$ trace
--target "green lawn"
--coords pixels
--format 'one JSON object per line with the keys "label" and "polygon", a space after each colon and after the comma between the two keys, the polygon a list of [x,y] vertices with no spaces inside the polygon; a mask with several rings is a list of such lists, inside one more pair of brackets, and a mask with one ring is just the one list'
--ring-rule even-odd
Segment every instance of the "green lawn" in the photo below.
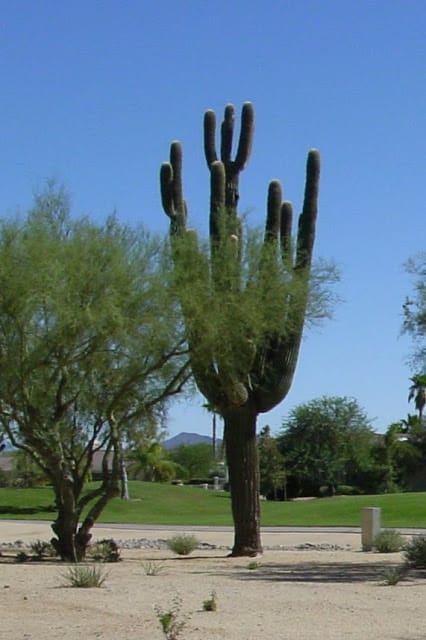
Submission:
{"label": "green lawn", "polygon": [[[262,526],[360,526],[360,510],[364,507],[382,507],[382,524],[386,527],[413,527],[426,528],[426,493],[408,493],[371,496],[344,496],[292,502],[262,502]],[[199,488],[174,486],[154,483],[130,482],[131,500],[129,502],[115,499],[108,505],[99,522],[183,525],[231,525],[230,500],[228,493],[208,491]],[[0,488],[0,519],[41,519],[52,520],[55,514],[52,491],[48,488],[26,489],[8,489]]]}

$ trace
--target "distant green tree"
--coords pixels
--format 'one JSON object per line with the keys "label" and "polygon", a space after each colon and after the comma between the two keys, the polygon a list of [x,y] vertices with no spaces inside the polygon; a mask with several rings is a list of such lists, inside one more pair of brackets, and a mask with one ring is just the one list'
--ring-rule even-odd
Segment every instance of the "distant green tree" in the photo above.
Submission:
{"label": "distant green tree", "polygon": [[404,420],[391,424],[384,435],[384,444],[387,456],[386,460],[389,468],[388,479],[388,487],[394,485],[396,489],[403,490],[409,488],[411,476],[424,466],[424,456],[422,450],[421,441],[418,437],[419,432],[418,427],[418,420],[417,416],[408,416],[408,420]]}
{"label": "distant green tree", "polygon": [[407,418],[399,421],[390,425],[384,437],[383,444],[385,447],[389,466],[392,470],[392,477],[398,488],[405,491],[422,490],[426,490],[426,431],[423,423],[421,423],[418,415],[408,414]]}
{"label": "distant green tree", "polygon": [[260,479],[260,488],[261,494],[276,501],[280,493],[285,500],[286,496],[286,481],[285,460],[279,449],[277,439],[273,437],[269,426],[265,426],[259,433],[258,440]]}
{"label": "distant green tree", "polygon": [[185,472],[185,480],[196,479],[207,479],[215,464],[215,457],[213,454],[211,444],[201,442],[190,445],[183,444],[170,451],[170,458],[180,467],[181,471]]}
{"label": "distant green tree", "polygon": [[292,485],[292,491],[298,494],[319,494],[321,487],[326,487],[330,495],[334,494],[339,484],[352,484],[372,463],[371,455],[375,437],[366,414],[355,399],[344,397],[331,397],[326,396],[295,407],[283,422],[282,434],[279,438],[279,448],[285,458],[288,477]]}

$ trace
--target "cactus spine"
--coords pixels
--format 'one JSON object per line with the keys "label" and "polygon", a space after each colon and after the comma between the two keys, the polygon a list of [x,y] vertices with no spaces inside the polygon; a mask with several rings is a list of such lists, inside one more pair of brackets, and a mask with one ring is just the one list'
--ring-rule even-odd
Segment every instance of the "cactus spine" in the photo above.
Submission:
{"label": "cactus spine", "polygon": [[[302,212],[299,217],[296,243],[293,247],[291,236],[293,214],[291,204],[283,200],[281,184],[276,179],[269,184],[264,242],[266,260],[268,247],[279,253],[287,272],[293,280],[301,280],[297,296],[288,295],[285,311],[286,331],[266,333],[259,345],[248,339],[238,344],[236,357],[222,361],[220,355],[200,347],[200,329],[194,322],[189,307],[182,305],[187,329],[193,374],[198,387],[208,401],[224,417],[224,433],[230,479],[235,534],[232,555],[253,555],[261,551],[260,530],[259,481],[256,436],[256,422],[258,414],[268,411],[284,399],[291,385],[297,361],[308,300],[308,281],[314,243],[320,168],[319,151],[311,150],[307,157],[305,192]],[[241,233],[237,210],[239,195],[239,176],[249,160],[253,141],[254,125],[254,111],[251,103],[245,103],[242,108],[240,134],[235,159],[231,158],[235,120],[235,111],[232,105],[226,105],[221,129],[220,160],[216,151],[216,118],[213,111],[206,111],[204,119],[204,151],[210,174],[210,210],[211,276],[205,275],[205,286],[217,291],[218,287],[231,289],[234,285],[241,251],[235,251],[235,263],[231,268],[232,273],[220,279],[216,271],[217,257],[225,248],[227,239],[240,247]],[[162,207],[171,220],[171,236],[185,236],[187,213],[182,186],[182,149],[178,142],[171,144],[170,161],[162,165],[160,176]],[[181,259],[176,251],[175,261]]]}

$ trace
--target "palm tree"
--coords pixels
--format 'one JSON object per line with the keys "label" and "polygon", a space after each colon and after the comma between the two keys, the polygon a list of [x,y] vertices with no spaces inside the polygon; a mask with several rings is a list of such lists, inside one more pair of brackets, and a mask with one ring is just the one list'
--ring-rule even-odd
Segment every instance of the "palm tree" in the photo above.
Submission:
{"label": "palm tree", "polygon": [[416,374],[410,378],[412,383],[410,387],[409,392],[408,401],[414,400],[415,407],[418,412],[418,416],[420,424],[422,424],[423,414],[424,407],[426,403],[426,375],[422,374]]}
{"label": "palm tree", "polygon": [[217,411],[215,407],[210,403],[208,402],[202,405],[208,412],[212,414],[212,443],[213,455],[216,460],[216,456],[217,450],[216,452],[217,438]]}
{"label": "palm tree", "polygon": [[157,442],[153,442],[148,447],[136,449],[129,457],[130,462],[129,469],[133,474],[147,481],[158,482],[163,482],[174,478],[178,467],[173,461],[168,458],[166,453],[161,445]]}

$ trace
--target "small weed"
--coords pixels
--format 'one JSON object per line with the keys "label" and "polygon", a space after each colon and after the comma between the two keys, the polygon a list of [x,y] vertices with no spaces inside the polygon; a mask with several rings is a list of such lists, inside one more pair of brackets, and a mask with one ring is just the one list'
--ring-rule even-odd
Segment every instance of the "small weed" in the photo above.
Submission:
{"label": "small weed", "polygon": [[163,570],[163,566],[161,563],[153,561],[148,561],[144,563],[143,562],[143,567],[144,571],[147,576],[157,576]]}
{"label": "small weed", "polygon": [[173,601],[171,609],[164,610],[160,607],[156,606],[155,611],[162,630],[164,635],[167,640],[179,640],[186,624],[184,620],[179,620],[179,616],[182,604],[180,598],[176,597]]}
{"label": "small weed", "polygon": [[87,552],[89,557],[98,562],[105,562],[109,563],[114,562],[118,562],[120,559],[120,550],[116,542],[112,539],[103,539],[96,542],[88,548]]}
{"label": "small weed", "polygon": [[198,539],[194,535],[183,534],[181,535],[177,535],[173,537],[166,541],[168,548],[175,553],[179,555],[188,555],[198,547],[199,543]]}
{"label": "small weed", "polygon": [[24,551],[18,551],[16,555],[16,561],[22,563],[26,562],[30,560],[30,556]]}
{"label": "small weed", "polygon": [[401,580],[406,577],[407,573],[407,567],[403,565],[399,567],[389,567],[385,569],[382,576],[383,580],[383,584],[387,586],[393,586],[397,584]]}
{"label": "small weed", "polygon": [[36,560],[41,560],[47,557],[53,557],[57,554],[53,546],[50,542],[40,540],[36,540],[30,544],[30,549]]}
{"label": "small weed", "polygon": [[404,539],[402,535],[398,532],[393,530],[383,530],[375,537],[373,543],[373,547],[377,552],[382,553],[392,553],[399,552],[404,546]]}
{"label": "small weed", "polygon": [[100,588],[104,583],[108,576],[103,567],[99,566],[77,565],[69,568],[68,573],[63,575],[65,582],[65,586],[76,588]]}
{"label": "small weed", "polygon": [[203,610],[206,611],[216,611],[217,609],[217,601],[216,592],[212,591],[210,596],[211,597],[203,601]]}
{"label": "small weed", "polygon": [[252,571],[258,569],[260,565],[259,566],[259,562],[255,561],[250,561],[247,567],[248,570]]}

